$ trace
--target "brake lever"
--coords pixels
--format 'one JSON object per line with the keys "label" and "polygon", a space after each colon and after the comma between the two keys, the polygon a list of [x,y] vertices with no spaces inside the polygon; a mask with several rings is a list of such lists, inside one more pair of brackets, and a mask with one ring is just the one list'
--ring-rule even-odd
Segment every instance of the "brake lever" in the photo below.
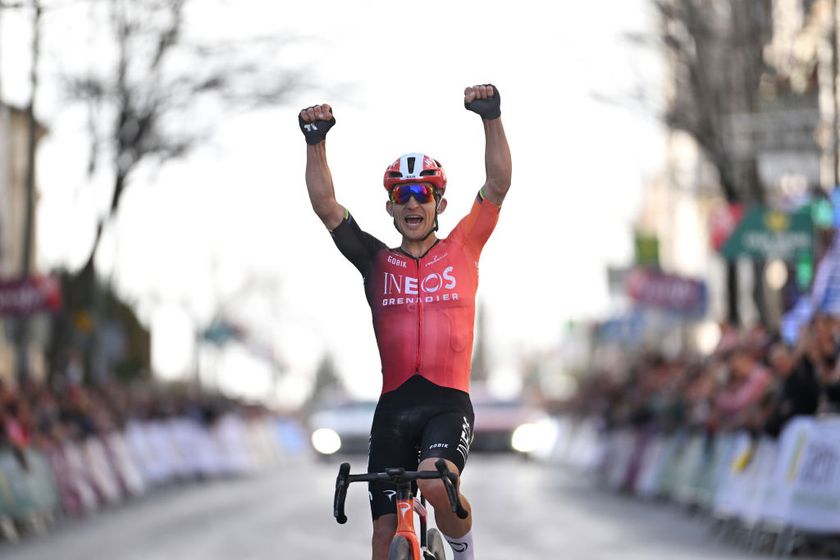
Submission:
{"label": "brake lever", "polygon": [[450,503],[451,509],[460,519],[466,519],[469,514],[463,507],[461,503],[455,487],[455,481],[457,481],[457,475],[448,470],[444,459],[439,459],[435,462],[435,466],[441,476]]}
{"label": "brake lever", "polygon": [[346,462],[340,465],[339,473],[337,477],[336,482],[334,501],[334,509],[333,514],[339,524],[345,524],[347,520],[344,509],[347,490],[349,483],[350,464]]}

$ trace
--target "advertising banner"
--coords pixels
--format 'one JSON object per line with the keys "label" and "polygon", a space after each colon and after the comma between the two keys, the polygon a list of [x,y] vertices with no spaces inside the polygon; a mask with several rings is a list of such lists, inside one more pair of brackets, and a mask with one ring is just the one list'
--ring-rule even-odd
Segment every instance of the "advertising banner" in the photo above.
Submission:
{"label": "advertising banner", "polygon": [[840,524],[840,419],[832,418],[816,422],[805,444],[798,452],[791,466],[794,479],[787,516],[793,526],[803,530],[821,532],[836,532]]}
{"label": "advertising banner", "polygon": [[57,278],[36,276],[21,280],[5,281],[0,281],[0,316],[25,316],[44,311],[56,311],[62,306],[62,300],[60,283]]}
{"label": "advertising banner", "polygon": [[731,260],[743,256],[759,259],[767,259],[776,258],[790,262],[803,254],[811,254],[813,250],[814,228],[810,205],[794,212],[782,212],[759,207],[749,209],[734,231],[721,247],[720,252],[726,258]]}
{"label": "advertising banner", "polygon": [[630,272],[626,280],[625,287],[628,295],[640,305],[685,314],[704,314],[707,303],[707,290],[704,281],[671,275],[643,268],[637,268]]}

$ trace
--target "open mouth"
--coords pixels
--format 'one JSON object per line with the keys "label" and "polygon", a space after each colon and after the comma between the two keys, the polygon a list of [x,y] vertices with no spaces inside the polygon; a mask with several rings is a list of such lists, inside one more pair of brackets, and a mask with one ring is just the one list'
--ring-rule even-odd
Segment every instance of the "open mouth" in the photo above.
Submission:
{"label": "open mouth", "polygon": [[409,215],[404,218],[405,223],[409,226],[414,227],[420,226],[424,220],[423,216],[417,215]]}

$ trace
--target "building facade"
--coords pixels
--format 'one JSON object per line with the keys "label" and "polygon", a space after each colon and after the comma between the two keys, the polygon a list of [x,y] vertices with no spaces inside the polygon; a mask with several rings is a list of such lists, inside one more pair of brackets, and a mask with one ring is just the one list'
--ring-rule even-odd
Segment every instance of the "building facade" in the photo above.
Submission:
{"label": "building facade", "polygon": [[[12,282],[20,280],[25,276],[23,269],[24,257],[24,230],[26,222],[27,172],[27,150],[29,143],[29,119],[26,111],[0,104],[0,282]],[[16,319],[10,315],[0,315],[0,378],[11,381],[16,370],[17,351],[15,345]],[[30,337],[30,368],[34,376],[43,376],[45,368],[44,359],[44,336]],[[35,220],[31,224],[33,256],[37,245]],[[36,321],[32,330],[36,335],[46,329]],[[36,141],[41,139],[47,131],[38,125]]]}

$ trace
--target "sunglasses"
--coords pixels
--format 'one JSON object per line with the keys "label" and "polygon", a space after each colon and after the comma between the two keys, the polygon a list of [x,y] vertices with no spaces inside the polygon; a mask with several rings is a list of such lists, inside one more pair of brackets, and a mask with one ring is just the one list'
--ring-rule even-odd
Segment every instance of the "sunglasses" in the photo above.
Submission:
{"label": "sunglasses", "polygon": [[390,190],[389,197],[393,203],[402,204],[407,203],[412,196],[421,204],[427,203],[434,198],[434,188],[429,185],[420,183],[407,183],[403,184],[399,184]]}

